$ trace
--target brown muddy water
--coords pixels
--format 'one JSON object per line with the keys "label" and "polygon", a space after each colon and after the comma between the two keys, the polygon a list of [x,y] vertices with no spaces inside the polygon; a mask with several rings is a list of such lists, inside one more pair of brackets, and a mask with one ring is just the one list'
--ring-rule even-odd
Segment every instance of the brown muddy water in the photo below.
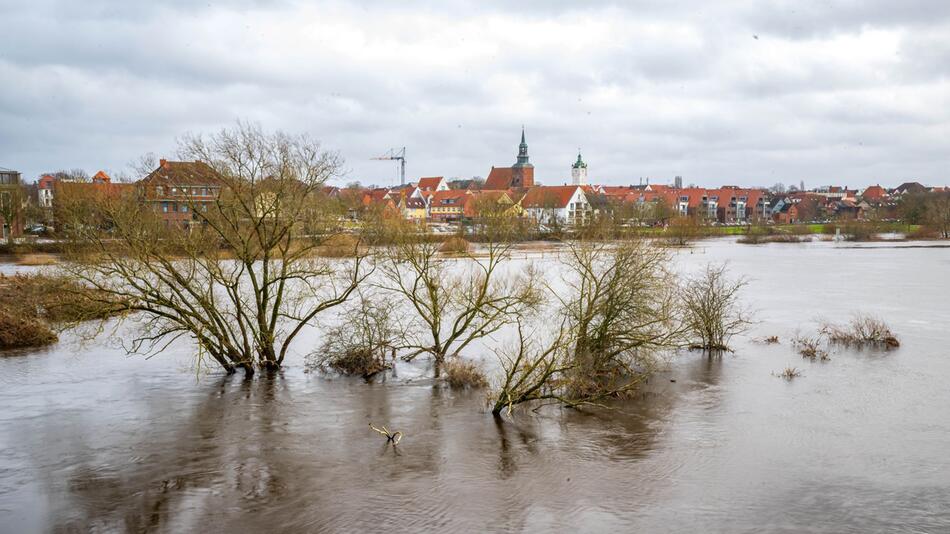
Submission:
{"label": "brown muddy water", "polygon": [[[114,342],[80,347],[70,337],[48,350],[6,354],[0,360],[0,532],[362,532],[611,531],[680,532],[950,532],[950,249],[903,243],[854,247],[825,243],[742,246],[723,240],[706,242],[678,256],[677,265],[688,272],[710,261],[730,261],[732,272],[750,277],[746,298],[760,321],[749,335],[736,340],[736,353],[717,359],[683,352],[635,399],[610,412],[521,411],[510,420],[496,421],[483,408],[483,393],[451,393],[424,379],[424,363],[401,367],[382,384],[305,373],[300,356],[276,377],[251,380],[196,372],[187,345],[177,345],[149,360],[125,354]],[[892,352],[836,351],[827,363],[803,361],[788,344],[796,330],[811,331],[820,317],[844,321],[854,311],[872,312],[888,321],[904,342]],[[402,431],[406,436],[395,450],[367,427],[370,422]],[[791,382],[772,376],[790,365],[804,373]],[[764,335],[780,335],[782,344],[768,346],[752,342]]]}

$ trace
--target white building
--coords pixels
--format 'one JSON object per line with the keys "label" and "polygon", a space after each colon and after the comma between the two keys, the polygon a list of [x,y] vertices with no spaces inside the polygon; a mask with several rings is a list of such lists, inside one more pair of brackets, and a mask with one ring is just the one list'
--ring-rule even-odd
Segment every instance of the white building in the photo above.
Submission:
{"label": "white building", "polygon": [[591,207],[582,187],[575,185],[566,185],[564,186],[540,186],[530,189],[522,200],[522,207],[528,216],[532,217],[541,224],[551,224],[572,225],[585,222],[591,214]]}
{"label": "white building", "polygon": [[587,164],[582,159],[580,152],[578,152],[577,160],[572,167],[572,185],[587,185],[588,181],[588,177]]}

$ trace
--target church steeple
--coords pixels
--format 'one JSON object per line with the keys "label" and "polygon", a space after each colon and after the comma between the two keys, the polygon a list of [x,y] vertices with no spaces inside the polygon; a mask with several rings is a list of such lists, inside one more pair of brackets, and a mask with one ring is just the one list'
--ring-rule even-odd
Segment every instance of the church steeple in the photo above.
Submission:
{"label": "church steeple", "polygon": [[579,148],[576,162],[572,166],[572,181],[573,185],[586,185],[588,180],[587,171],[587,164],[582,159]]}
{"label": "church steeple", "polygon": [[521,142],[519,146],[519,151],[516,165],[529,165],[528,146],[525,139],[525,131],[523,126],[522,131]]}

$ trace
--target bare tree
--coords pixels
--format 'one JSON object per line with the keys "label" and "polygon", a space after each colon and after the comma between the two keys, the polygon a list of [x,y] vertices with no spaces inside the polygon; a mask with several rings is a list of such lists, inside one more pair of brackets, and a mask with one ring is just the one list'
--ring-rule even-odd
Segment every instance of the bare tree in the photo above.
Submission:
{"label": "bare tree", "polygon": [[[189,337],[229,373],[240,367],[250,376],[256,367],[271,369],[280,367],[294,339],[318,314],[345,301],[370,272],[365,255],[356,244],[352,260],[327,260],[315,256],[324,236],[315,230],[322,218],[317,201],[322,184],[339,170],[340,159],[307,137],[263,133],[258,126],[243,124],[208,137],[194,136],[180,140],[180,158],[189,163],[182,175],[166,183],[192,218],[183,222],[165,219],[159,209],[148,209],[150,191],[139,190],[137,195],[107,196],[97,203],[97,214],[109,229],[72,219],[69,238],[74,245],[68,269],[80,280],[123,302],[142,319],[143,331],[129,349],[136,351],[159,350],[177,337]],[[218,194],[212,198],[195,192],[192,173],[214,181]]]}
{"label": "bare tree", "polygon": [[530,313],[538,303],[536,278],[530,270],[516,274],[505,271],[504,264],[511,246],[509,242],[498,240],[499,235],[492,230],[486,230],[487,241],[479,250],[467,252],[461,257],[447,258],[438,251],[441,245],[415,233],[411,227],[393,238],[394,244],[386,248],[380,266],[381,286],[400,299],[412,318],[402,350],[409,352],[403,358],[410,360],[425,353],[435,360],[436,377],[447,357],[456,356],[473,342],[494,333],[520,316]]}
{"label": "bare tree", "polygon": [[587,401],[619,395],[635,386],[653,367],[659,354],[679,345],[682,332],[677,316],[675,283],[672,274],[666,269],[669,259],[667,252],[648,241],[634,240],[614,244],[601,241],[572,243],[565,264],[567,271],[564,281],[567,291],[554,288],[569,335],[572,366],[571,396]]}
{"label": "bare tree", "polygon": [[747,283],[744,279],[730,279],[727,275],[726,266],[707,265],[704,271],[698,276],[688,280],[682,290],[682,300],[684,319],[689,332],[695,339],[690,347],[715,352],[729,350],[728,342],[731,337],[746,330],[750,324],[750,316],[740,307],[739,298],[741,291]]}
{"label": "bare tree", "polygon": [[683,329],[677,316],[676,287],[671,274],[666,268],[668,256],[663,250],[646,241],[632,241],[615,244],[600,241],[573,243],[564,264],[563,284],[549,286],[562,322],[546,339],[525,335],[519,322],[518,343],[513,350],[499,352],[503,374],[498,390],[493,394],[492,409],[496,415],[521,403],[549,401],[570,406],[597,404],[609,398],[622,396],[637,388],[656,366],[664,353],[680,345]]}
{"label": "bare tree", "polygon": [[944,239],[950,239],[950,191],[945,191],[930,194],[926,206],[926,217],[927,223],[940,233]]}

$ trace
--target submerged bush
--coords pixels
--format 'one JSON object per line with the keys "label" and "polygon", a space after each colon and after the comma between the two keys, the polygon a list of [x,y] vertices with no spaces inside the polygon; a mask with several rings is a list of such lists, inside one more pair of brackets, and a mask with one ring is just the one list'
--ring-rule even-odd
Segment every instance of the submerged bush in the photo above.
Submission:
{"label": "submerged bush", "polygon": [[782,378],[789,381],[802,375],[801,371],[794,367],[786,367],[782,372],[777,375]]}
{"label": "submerged bush", "polygon": [[318,353],[308,356],[308,366],[324,369],[331,369],[342,374],[352,376],[361,376],[367,379],[392,367],[388,357],[394,351],[396,341],[402,334],[400,326],[396,321],[389,304],[376,295],[362,293],[358,299],[339,312],[337,325],[329,329],[325,335],[325,340]]}
{"label": "submerged bush", "polygon": [[470,245],[468,241],[460,237],[454,236],[443,242],[439,248],[439,251],[443,253],[459,253],[459,254],[468,252]]}
{"label": "submerged bush", "polygon": [[802,357],[815,361],[815,360],[826,361],[830,360],[829,354],[823,347],[822,335],[815,337],[797,336],[792,342]]}
{"label": "submerged bush", "polygon": [[488,379],[480,367],[474,362],[463,360],[458,358],[454,358],[446,361],[443,368],[447,382],[452,389],[464,389],[468,388],[477,389],[488,387]]}
{"label": "submerged bush", "polygon": [[335,234],[328,237],[323,241],[318,249],[318,255],[330,258],[339,258],[354,257],[358,255],[359,249],[359,239],[355,236],[348,234]]}
{"label": "submerged bush", "polygon": [[54,343],[58,340],[57,335],[42,321],[32,318],[12,315],[0,310],[0,349],[8,349],[43,346]]}
{"label": "submerged bush", "polygon": [[847,325],[839,325],[827,324],[822,327],[822,333],[827,336],[830,343],[859,348],[872,347],[887,349],[896,348],[900,346],[899,340],[886,323],[881,320],[866,314],[856,314]]}
{"label": "submerged bush", "polygon": [[746,282],[742,279],[730,279],[727,274],[725,265],[715,267],[707,264],[706,269],[699,275],[688,280],[681,291],[681,299],[684,316],[683,320],[689,335],[693,338],[690,349],[720,352],[729,350],[728,343],[731,337],[746,330],[751,322],[748,314],[739,304],[740,293]]}
{"label": "submerged bush", "polygon": [[346,376],[361,376],[368,379],[378,373],[392,368],[380,354],[367,348],[353,348],[342,352],[335,352],[326,356],[320,364]]}
{"label": "submerged bush", "polygon": [[64,276],[52,274],[18,274],[10,277],[0,275],[0,309],[15,315],[44,320],[54,323],[76,323],[84,321],[106,319],[127,310],[127,303],[106,293],[71,280]]}

